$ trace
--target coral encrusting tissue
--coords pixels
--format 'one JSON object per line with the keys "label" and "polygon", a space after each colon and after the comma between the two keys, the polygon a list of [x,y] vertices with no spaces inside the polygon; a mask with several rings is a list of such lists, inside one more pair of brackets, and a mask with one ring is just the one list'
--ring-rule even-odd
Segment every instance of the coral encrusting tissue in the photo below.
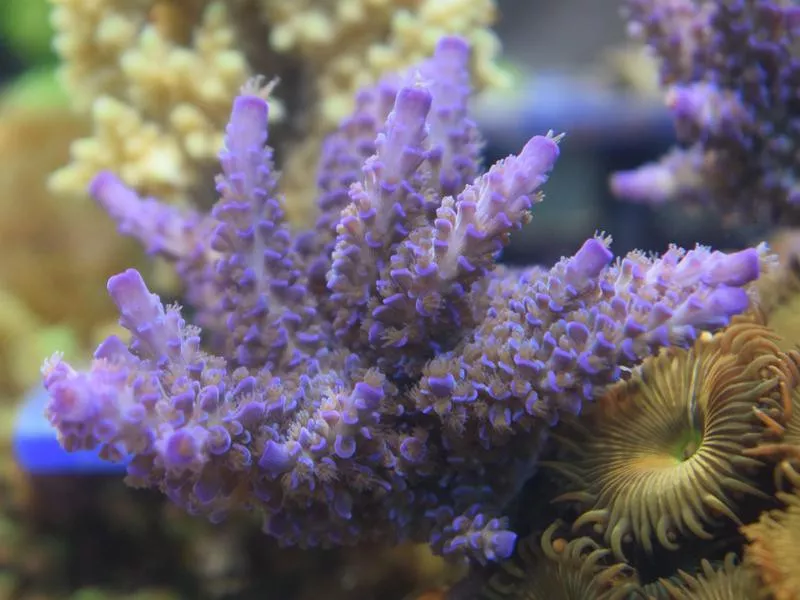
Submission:
{"label": "coral encrusting tissue", "polygon": [[661,161],[612,176],[612,188],[620,197],[659,204],[676,198],[714,206],[728,219],[757,217],[770,222],[800,223],[800,159],[800,100],[796,92],[800,79],[800,7],[792,0],[627,0],[625,13],[633,37],[646,43],[660,60],[662,83],[667,91],[667,103],[674,118],[680,146],[667,154]]}
{"label": "coral encrusting tissue", "polygon": [[131,456],[127,478],[132,485],[157,487],[185,510],[218,521],[240,509],[260,513],[265,531],[285,545],[332,546],[368,541],[429,540],[436,552],[486,561],[510,556],[516,540],[502,512],[533,470],[545,432],[565,413],[576,413],[622,375],[621,371],[666,346],[689,346],[701,330],[721,328],[750,304],[745,285],[759,276],[760,254],[755,248],[727,254],[700,247],[688,252],[672,247],[660,258],[634,252],[615,262],[606,238],[596,236],[552,268],[502,269],[494,261],[512,233],[524,224],[559,153],[559,136],[535,136],[520,150],[479,175],[477,130],[467,111],[469,47],[461,38],[445,37],[438,43],[434,56],[403,76],[391,76],[360,96],[357,110],[325,146],[318,229],[295,233],[285,222],[267,138],[268,103],[254,86],[246,86],[233,103],[216,185],[219,199],[209,213],[185,211],[138,195],[110,173],[97,174],[90,190],[128,233],[154,252],[174,259],[194,315],[190,325],[178,306],[164,306],[135,269],[110,277],[108,289],[131,341],[111,336],[98,347],[89,371],[76,370],[57,355],[44,364],[44,380],[51,397],[47,413],[66,449],[97,448],[109,461]]}
{"label": "coral encrusting tissue", "polygon": [[775,343],[777,336],[765,327],[750,323],[734,324],[715,336],[704,333],[690,349],[666,349],[643,364],[628,380],[616,384],[578,419],[571,419],[559,434],[564,454],[551,465],[568,476],[572,489],[557,499],[577,503],[582,513],[574,523],[575,530],[589,524],[601,534],[619,559],[624,558],[624,546],[629,543],[651,554],[655,543],[674,551],[687,538],[713,539],[721,518],[740,523],[736,499],[742,496],[766,497],[753,478],[765,465],[747,452],[766,440],[771,430],[765,420],[783,404],[782,397],[795,383],[793,371]]}

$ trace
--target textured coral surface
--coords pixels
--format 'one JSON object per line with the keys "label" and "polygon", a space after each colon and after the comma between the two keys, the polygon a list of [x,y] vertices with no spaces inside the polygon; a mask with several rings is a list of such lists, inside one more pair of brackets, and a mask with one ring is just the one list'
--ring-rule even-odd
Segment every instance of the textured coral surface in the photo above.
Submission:
{"label": "textured coral surface", "polygon": [[[0,519],[10,545],[0,545],[1,590],[26,599],[95,584],[75,598],[126,593],[146,584],[156,597],[229,598],[338,598],[440,600],[795,598],[798,588],[791,558],[800,535],[797,516],[800,459],[800,328],[795,321],[800,265],[790,230],[773,256],[764,245],[726,254],[703,247],[613,258],[609,236],[596,235],[551,267],[508,268],[497,264],[498,253],[528,220],[559,154],[569,151],[569,137],[541,132],[514,154],[484,169],[481,136],[467,109],[472,87],[501,82],[490,60],[497,45],[481,26],[493,17],[489,1],[364,0],[285,2],[279,0],[83,2],[54,0],[58,43],[76,102],[92,115],[94,134],[73,146],[73,163],[51,181],[58,189],[88,190],[124,234],[173,264],[183,284],[182,307],[158,298],[149,272],[126,269],[107,280],[123,331],[104,339],[89,362],[55,356],[43,366],[50,418],[67,450],[95,448],[108,460],[131,457],[126,479],[137,491],[103,480],[28,480],[12,467],[0,469],[0,482],[17,492]],[[627,0],[632,33],[656,49],[683,145],[660,163],[615,177],[615,191],[640,199],[686,198],[722,209],[728,223],[743,216],[794,222],[797,4],[762,0]],[[64,268],[65,287],[86,274]],[[462,566],[450,572],[431,551]],[[469,32],[468,39],[439,36],[446,31]],[[249,79],[256,72],[282,79]]]}
{"label": "textured coral surface", "polygon": [[614,263],[607,238],[595,237],[550,269],[497,269],[494,261],[511,234],[531,218],[529,211],[558,156],[559,135],[534,136],[520,151],[479,173],[479,136],[469,114],[469,46],[462,38],[446,37],[439,42],[433,56],[402,76],[390,76],[360,94],[356,110],[325,143],[318,230],[293,232],[286,223],[267,141],[268,105],[256,86],[246,86],[234,101],[216,180],[219,199],[208,213],[185,210],[139,196],[108,171],[96,175],[90,190],[126,233],[138,238],[151,251],[173,259],[186,285],[196,324],[189,324],[178,306],[165,306],[147,287],[139,272],[131,269],[110,278],[108,289],[131,341],[111,336],[98,347],[90,371],[78,371],[55,355],[42,369],[52,399],[47,412],[66,449],[96,448],[110,461],[132,454],[127,480],[133,485],[157,487],[183,508],[219,523],[242,508],[260,513],[265,531],[285,545],[334,547],[368,541],[429,541],[436,552],[488,562],[510,556],[516,537],[502,512],[534,467],[546,431],[564,413],[573,415],[630,367],[663,346],[692,344],[699,329],[718,329],[751,302],[743,286],[757,278],[762,258],[756,248],[725,255],[700,246],[689,252],[673,247],[657,258],[634,252]]}

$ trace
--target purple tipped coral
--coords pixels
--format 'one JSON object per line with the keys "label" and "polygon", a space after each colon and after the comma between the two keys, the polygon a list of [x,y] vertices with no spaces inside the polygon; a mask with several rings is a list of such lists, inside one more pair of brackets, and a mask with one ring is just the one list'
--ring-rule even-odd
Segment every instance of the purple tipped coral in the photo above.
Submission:
{"label": "purple tipped coral", "polygon": [[109,460],[132,455],[127,480],[131,485],[156,487],[189,512],[217,520],[238,509],[263,514],[264,530],[284,544],[327,546],[368,541],[429,540],[438,552],[485,561],[508,557],[516,543],[502,512],[534,467],[545,433],[563,411],[574,413],[620,376],[620,371],[665,345],[689,345],[699,329],[719,328],[749,304],[742,286],[758,276],[759,260],[755,249],[729,255],[698,248],[687,253],[674,247],[658,259],[635,253],[615,262],[604,237],[593,238],[551,269],[506,270],[495,265],[496,254],[525,222],[559,153],[557,136],[536,136],[520,151],[479,174],[479,137],[467,113],[469,48],[460,38],[445,38],[433,57],[405,78],[390,78],[359,96],[356,111],[326,143],[319,180],[321,214],[315,231],[294,233],[284,220],[266,133],[268,103],[246,92],[234,100],[217,185],[220,198],[210,214],[183,213],[139,197],[108,173],[99,174],[91,190],[125,231],[177,263],[197,325],[188,325],[177,306],[164,307],[135,270],[113,276],[107,285],[131,342],[112,337],[100,345],[88,372],[79,372],[55,356],[42,370],[51,398],[47,413],[67,449],[99,447]]}
{"label": "purple tipped coral", "polygon": [[626,0],[626,15],[632,36],[647,43],[661,61],[661,79],[667,89],[668,105],[674,117],[681,147],[670,152],[660,162],[613,175],[611,183],[616,194],[630,200],[659,203],[677,198],[714,206],[729,218],[756,218],[769,222],[775,221],[800,225],[800,101],[800,8],[795,0]]}

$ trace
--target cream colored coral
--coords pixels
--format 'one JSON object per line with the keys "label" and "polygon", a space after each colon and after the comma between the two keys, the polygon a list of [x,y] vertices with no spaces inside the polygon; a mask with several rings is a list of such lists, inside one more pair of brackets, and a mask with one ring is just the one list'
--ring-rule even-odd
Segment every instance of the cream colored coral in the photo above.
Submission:
{"label": "cream colored coral", "polygon": [[386,43],[373,45],[368,60],[374,73],[392,70],[412,64],[431,54],[439,38],[448,34],[462,35],[470,41],[473,49],[473,67],[475,79],[479,87],[489,86],[506,87],[511,83],[509,74],[498,66],[495,61],[500,51],[500,42],[490,29],[496,18],[496,7],[493,0],[422,0],[415,11],[406,10],[397,12],[392,20],[390,37]]}
{"label": "cream colored coral", "polygon": [[4,398],[11,400],[40,380],[39,369],[42,357],[50,354],[57,348],[82,355],[94,346],[97,328],[117,319],[114,305],[102,291],[108,276],[129,266],[147,264],[140,248],[131,240],[119,237],[113,222],[97,206],[87,201],[65,202],[48,193],[44,180],[50,171],[67,160],[70,143],[88,131],[88,120],[73,114],[63,105],[29,107],[12,102],[4,95],[0,95],[0,200],[0,235],[3,251],[0,262],[0,404]]}
{"label": "cream colored coral", "polygon": [[493,0],[342,0],[338,2],[323,0],[301,0],[289,3],[284,0],[261,0],[265,17],[272,26],[270,42],[277,51],[297,53],[302,56],[316,72],[319,102],[318,113],[323,128],[334,127],[352,107],[354,93],[361,87],[374,81],[384,73],[403,69],[431,54],[438,39],[445,34],[464,35],[473,45],[475,79],[479,87],[509,85],[509,75],[494,62],[500,50],[499,40],[489,29],[496,17],[496,8]]}
{"label": "cream colored coral", "polygon": [[53,21],[57,32],[56,47],[64,59],[63,75],[79,108],[90,106],[94,125],[93,137],[75,144],[71,164],[57,172],[50,183],[56,191],[83,193],[92,176],[100,169],[112,169],[142,193],[180,202],[194,195],[205,182],[221,143],[230,103],[240,86],[257,70],[269,77],[283,72],[299,81],[281,83],[271,104],[271,118],[280,118],[285,113],[278,99],[292,97],[289,120],[298,138],[285,145],[283,189],[293,200],[287,208],[290,218],[307,219],[315,196],[313,174],[321,140],[352,108],[355,91],[389,71],[401,70],[430,54],[441,34],[461,34],[470,40],[474,49],[474,69],[478,86],[505,84],[508,76],[493,63],[500,45],[489,29],[496,15],[493,0],[171,0],[50,0],[54,6]]}
{"label": "cream colored coral", "polygon": [[649,98],[660,98],[664,95],[659,79],[658,63],[655,56],[646,48],[635,46],[626,45],[608,50],[603,56],[606,69],[611,77],[612,81],[633,92]]}
{"label": "cream colored coral", "polygon": [[157,123],[145,121],[135,108],[110,96],[102,96],[95,101],[92,107],[92,119],[95,133],[94,137],[81,139],[73,143],[71,150],[73,162],[67,167],[56,171],[49,182],[56,191],[67,190],[71,191],[84,190],[91,179],[98,171],[105,169],[115,169],[126,182],[148,193],[170,197],[174,196],[176,190],[185,190],[191,185],[193,172],[175,136],[168,133]]}
{"label": "cream colored coral", "polygon": [[[211,163],[219,149],[232,97],[252,73],[241,53],[224,2],[213,2],[202,8],[200,21],[192,32],[187,46],[165,34],[175,30],[174,24],[167,29],[157,20],[150,22],[145,18],[164,3],[153,0],[54,0],[53,22],[57,29],[56,47],[65,59],[63,74],[66,83],[78,102],[94,97],[91,108],[95,135],[73,145],[73,162],[53,175],[51,185],[55,191],[82,193],[96,171],[113,168],[127,182],[146,194],[182,201],[197,183],[203,167]],[[79,18],[87,11],[89,18]]]}
{"label": "cream colored coral", "polygon": [[324,0],[297,0],[291,3],[280,0],[259,0],[264,17],[271,26],[270,43],[275,50],[281,52],[290,52],[309,57],[322,54],[334,48],[347,46],[346,38],[354,35],[380,40],[385,34],[386,28],[396,11],[416,7],[420,0],[342,0],[335,2]]}
{"label": "cream colored coral", "polygon": [[97,95],[125,89],[125,78],[119,67],[120,58],[135,42],[140,29],[144,25],[151,0],[51,0],[54,7],[51,19],[55,31],[54,48],[64,58],[63,77],[75,103],[80,107],[88,108]]}

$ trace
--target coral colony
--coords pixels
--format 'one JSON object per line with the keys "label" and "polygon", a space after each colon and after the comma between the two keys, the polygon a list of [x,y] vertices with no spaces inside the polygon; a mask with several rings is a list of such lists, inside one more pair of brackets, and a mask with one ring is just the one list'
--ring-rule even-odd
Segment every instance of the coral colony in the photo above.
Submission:
{"label": "coral colony", "polygon": [[800,83],[800,6],[795,2],[783,0],[730,0],[700,3],[695,0],[628,0],[624,7],[632,37],[647,44],[660,61],[662,83],[667,89],[668,104],[674,118],[681,147],[671,151],[659,162],[612,176],[612,190],[625,199],[659,204],[676,198],[717,207],[727,217],[756,217],[800,226],[800,185],[797,154],[800,141],[800,98],[796,92]]}
{"label": "coral colony", "polygon": [[503,510],[533,472],[546,432],[565,414],[576,414],[630,367],[665,346],[689,346],[700,330],[721,328],[749,305],[745,285],[759,275],[760,255],[754,248],[726,255],[700,247],[688,252],[672,247],[660,258],[634,252],[615,262],[606,237],[596,236],[551,268],[507,269],[495,263],[499,251],[526,221],[559,154],[559,135],[534,136],[520,151],[479,173],[480,137],[468,113],[470,48],[461,38],[442,38],[432,57],[402,77],[389,77],[358,95],[356,110],[325,143],[319,174],[319,218],[314,231],[293,232],[285,222],[267,138],[268,103],[256,84],[247,85],[233,103],[217,180],[218,201],[209,214],[186,211],[138,196],[110,172],[98,174],[90,191],[117,221],[122,232],[138,238],[151,252],[173,259],[184,282],[194,324],[189,324],[178,306],[164,306],[134,269],[111,277],[107,286],[131,341],[109,336],[98,348],[88,371],[77,370],[55,355],[42,369],[51,400],[46,411],[67,450],[97,448],[108,461],[131,457],[126,481],[135,486],[156,487],[189,512],[218,521],[235,511],[250,510],[262,514],[264,531],[286,545],[327,547],[369,541],[428,540],[436,552],[485,562],[509,557],[516,541]]}

